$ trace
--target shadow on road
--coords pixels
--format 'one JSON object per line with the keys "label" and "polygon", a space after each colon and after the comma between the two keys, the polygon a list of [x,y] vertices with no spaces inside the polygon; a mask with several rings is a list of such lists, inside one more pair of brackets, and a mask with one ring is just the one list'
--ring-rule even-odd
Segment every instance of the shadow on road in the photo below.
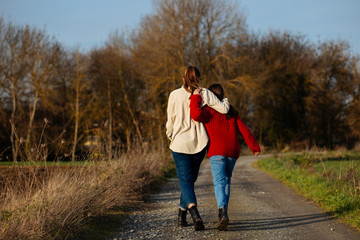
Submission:
{"label": "shadow on road", "polygon": [[333,219],[332,217],[326,214],[308,214],[310,215],[288,216],[290,217],[272,218],[261,219],[233,221],[230,220],[228,231],[235,231],[256,230],[265,230],[276,229],[287,228],[297,226],[310,224],[320,222],[324,222]]}

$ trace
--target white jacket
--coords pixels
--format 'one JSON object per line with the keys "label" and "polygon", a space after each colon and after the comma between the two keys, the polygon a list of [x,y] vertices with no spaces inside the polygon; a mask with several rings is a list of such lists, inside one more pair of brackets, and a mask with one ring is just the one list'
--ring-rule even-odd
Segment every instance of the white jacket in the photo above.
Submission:
{"label": "white jacket", "polygon": [[[171,92],[169,96],[167,111],[167,116],[166,131],[167,137],[171,140],[170,149],[175,152],[189,154],[194,154],[199,152],[204,149],[208,142],[208,136],[203,123],[197,122],[192,119],[190,113],[190,100],[189,98],[191,94],[182,87]],[[202,106],[207,105],[210,107],[223,114],[227,113],[230,107],[227,97],[221,101],[209,90],[203,87],[200,94],[202,97]]]}

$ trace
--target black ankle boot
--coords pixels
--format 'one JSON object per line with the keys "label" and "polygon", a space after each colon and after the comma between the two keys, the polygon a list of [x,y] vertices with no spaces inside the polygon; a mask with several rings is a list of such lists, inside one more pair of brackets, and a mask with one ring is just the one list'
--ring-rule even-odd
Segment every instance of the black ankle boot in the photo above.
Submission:
{"label": "black ankle boot", "polygon": [[227,230],[227,226],[229,222],[229,220],[226,207],[224,205],[223,207],[219,209],[219,221],[217,227],[218,230],[223,231]]}
{"label": "black ankle boot", "polygon": [[178,218],[178,226],[181,227],[186,227],[187,225],[186,217],[187,215],[187,210],[181,210],[179,207]]}
{"label": "black ankle boot", "polygon": [[188,209],[190,213],[194,223],[194,227],[196,231],[200,230],[204,230],[205,228],[202,220],[196,206],[192,206],[192,207]]}

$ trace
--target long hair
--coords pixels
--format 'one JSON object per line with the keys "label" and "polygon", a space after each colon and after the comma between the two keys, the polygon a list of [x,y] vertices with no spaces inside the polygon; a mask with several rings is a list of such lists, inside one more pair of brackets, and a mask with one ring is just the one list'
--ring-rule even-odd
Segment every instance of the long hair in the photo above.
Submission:
{"label": "long hair", "polygon": [[[212,92],[213,92],[216,97],[221,101],[223,100],[224,96],[224,90],[220,84],[211,84],[208,89]],[[238,113],[236,109],[231,105],[230,106],[229,112],[226,115],[230,117],[238,116]]]}
{"label": "long hair", "polygon": [[194,90],[198,88],[200,88],[199,82],[201,81],[201,75],[199,70],[194,66],[188,66],[185,71],[185,73],[183,77],[184,83],[184,87],[186,91],[187,91],[193,95]]}

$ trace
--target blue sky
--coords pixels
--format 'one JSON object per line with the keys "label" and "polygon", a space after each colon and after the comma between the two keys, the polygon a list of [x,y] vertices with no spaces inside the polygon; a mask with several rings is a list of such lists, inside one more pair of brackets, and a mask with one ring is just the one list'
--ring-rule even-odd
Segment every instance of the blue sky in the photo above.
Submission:
{"label": "blue sky", "polygon": [[[17,24],[28,24],[45,30],[49,35],[54,37],[68,47],[78,47],[82,50],[86,51],[92,48],[101,46],[108,38],[109,34],[116,30],[129,32],[138,26],[142,17],[153,12],[152,0],[23,0],[0,0],[0,17]],[[360,54],[360,0],[235,0],[239,6],[239,10],[246,14],[248,27],[252,32],[263,34],[267,33],[271,30],[289,31],[296,34],[303,34],[312,42],[316,43],[325,40],[345,40],[349,42],[353,53]]]}

